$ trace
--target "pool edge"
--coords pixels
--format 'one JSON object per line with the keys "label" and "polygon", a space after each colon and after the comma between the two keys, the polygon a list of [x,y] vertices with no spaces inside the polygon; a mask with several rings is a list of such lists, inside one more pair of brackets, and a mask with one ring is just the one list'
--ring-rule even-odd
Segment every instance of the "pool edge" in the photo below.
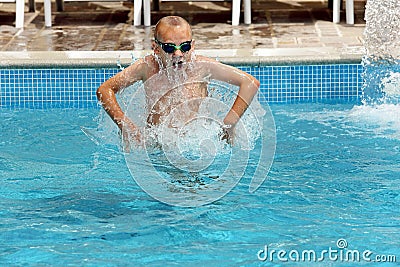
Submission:
{"label": "pool edge", "polygon": [[[360,63],[364,54],[362,50],[350,53],[332,48],[306,48],[302,49],[284,48],[278,48],[276,49],[254,49],[250,50],[240,49],[204,50],[196,50],[197,54],[208,56],[216,59],[222,62],[233,65],[249,65],[253,66],[264,65],[288,65],[311,64]],[[129,66],[135,59],[153,53],[147,49],[140,51],[30,51],[12,52],[10,51],[0,52],[1,63],[0,61],[0,68],[29,68],[80,67],[106,67]]]}

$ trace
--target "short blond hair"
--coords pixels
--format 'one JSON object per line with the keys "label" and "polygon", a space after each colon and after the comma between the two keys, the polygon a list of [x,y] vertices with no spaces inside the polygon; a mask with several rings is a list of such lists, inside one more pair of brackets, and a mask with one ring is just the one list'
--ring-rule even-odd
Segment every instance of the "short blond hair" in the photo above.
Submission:
{"label": "short blond hair", "polygon": [[159,35],[161,26],[172,27],[176,27],[180,26],[189,28],[190,34],[192,37],[192,30],[190,25],[184,18],[177,16],[167,16],[162,18],[157,22],[157,23],[155,27],[154,34],[154,38],[159,39],[160,37]]}

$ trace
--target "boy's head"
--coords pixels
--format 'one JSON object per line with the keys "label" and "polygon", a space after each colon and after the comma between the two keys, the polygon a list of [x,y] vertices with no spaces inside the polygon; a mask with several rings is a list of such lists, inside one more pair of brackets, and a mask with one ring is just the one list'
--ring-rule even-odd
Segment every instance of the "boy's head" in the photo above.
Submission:
{"label": "boy's head", "polygon": [[159,20],[155,27],[154,36],[155,39],[153,45],[154,50],[155,54],[160,57],[165,67],[178,66],[182,63],[190,61],[192,52],[194,47],[194,42],[192,39],[192,31],[190,26],[188,22],[184,19],[178,16],[168,16]]}

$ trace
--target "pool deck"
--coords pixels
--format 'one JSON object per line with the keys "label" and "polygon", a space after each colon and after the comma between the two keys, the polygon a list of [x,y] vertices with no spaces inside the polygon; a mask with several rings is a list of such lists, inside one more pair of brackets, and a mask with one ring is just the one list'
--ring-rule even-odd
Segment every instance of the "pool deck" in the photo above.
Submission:
{"label": "pool deck", "polygon": [[341,11],[341,23],[337,24],[332,23],[332,13],[327,0],[252,0],[252,25],[230,26],[231,14],[231,2],[161,2],[159,11],[152,11],[152,27],[133,26],[133,4],[129,2],[65,2],[65,10],[57,13],[55,2],[52,3],[52,28],[44,27],[43,1],[38,0],[36,4],[36,11],[28,13],[28,4],[26,4],[25,22],[24,29],[14,29],[14,3],[0,3],[0,67],[19,66],[51,66],[76,65],[80,66],[93,65],[114,65],[118,59],[122,64],[129,64],[133,58],[140,57],[151,52],[151,44],[153,25],[164,15],[179,15],[186,18],[192,24],[197,53],[220,59],[224,62],[235,64],[245,63],[258,64],[281,64],[301,62],[360,62],[364,53],[363,42],[363,34],[365,26],[364,16],[365,0],[355,0],[355,25],[345,24],[345,10]]}

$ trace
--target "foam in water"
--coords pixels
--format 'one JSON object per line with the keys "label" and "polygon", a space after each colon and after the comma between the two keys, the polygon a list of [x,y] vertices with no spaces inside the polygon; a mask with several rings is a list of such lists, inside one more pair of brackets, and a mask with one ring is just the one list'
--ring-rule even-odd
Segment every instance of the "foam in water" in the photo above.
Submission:
{"label": "foam in water", "polygon": [[381,104],[379,105],[370,105],[356,106],[352,109],[348,115],[349,120],[355,125],[365,130],[373,132],[376,137],[380,137],[392,139],[400,140],[400,106],[395,104]]}

